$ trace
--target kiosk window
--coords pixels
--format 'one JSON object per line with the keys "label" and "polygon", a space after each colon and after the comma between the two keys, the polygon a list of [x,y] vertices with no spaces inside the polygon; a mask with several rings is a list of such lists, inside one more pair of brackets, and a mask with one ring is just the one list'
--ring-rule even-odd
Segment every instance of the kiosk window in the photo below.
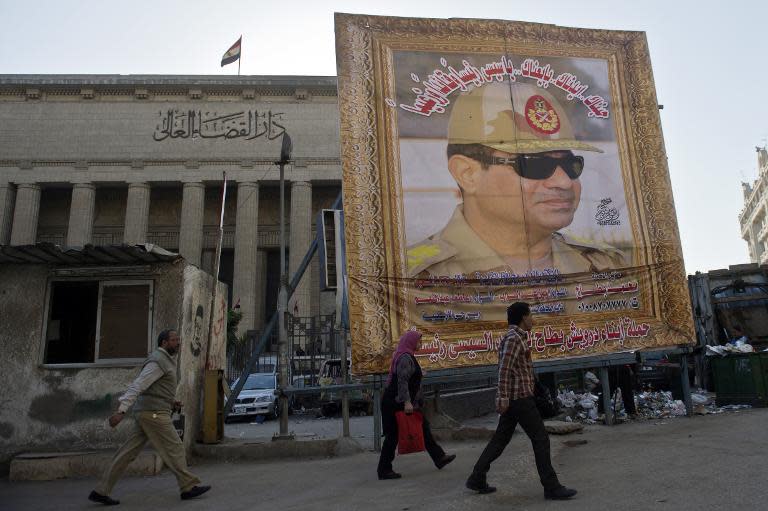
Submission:
{"label": "kiosk window", "polygon": [[150,347],[149,338],[151,314],[152,283],[147,281],[140,282],[102,281],[52,281],[45,339],[46,346],[44,364],[77,364],[116,361],[123,362],[146,357]]}

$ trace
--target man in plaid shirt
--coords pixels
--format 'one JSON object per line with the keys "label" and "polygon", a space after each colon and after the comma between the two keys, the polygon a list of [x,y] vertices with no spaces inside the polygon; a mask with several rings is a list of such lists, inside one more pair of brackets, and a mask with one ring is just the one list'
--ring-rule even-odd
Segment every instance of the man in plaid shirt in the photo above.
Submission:
{"label": "man in plaid shirt", "polygon": [[533,323],[529,305],[523,302],[515,302],[506,309],[509,328],[499,347],[499,370],[496,406],[500,417],[496,432],[482,453],[466,483],[466,487],[482,494],[494,492],[496,488],[488,485],[486,477],[492,462],[500,456],[508,444],[518,422],[530,439],[533,447],[537,469],[546,499],[563,500],[574,496],[577,492],[561,485],[551,463],[549,438],[534,400],[534,374],[530,350],[527,339]]}

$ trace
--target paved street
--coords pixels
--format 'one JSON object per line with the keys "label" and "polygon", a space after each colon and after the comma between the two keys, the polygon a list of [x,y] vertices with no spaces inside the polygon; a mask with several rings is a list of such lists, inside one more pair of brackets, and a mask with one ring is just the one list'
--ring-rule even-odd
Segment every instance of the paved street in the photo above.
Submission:
{"label": "paved street", "polygon": [[[480,497],[464,489],[463,483],[485,442],[472,441],[446,444],[447,451],[457,453],[458,459],[442,471],[436,471],[425,454],[396,458],[395,467],[405,477],[395,481],[377,481],[375,472],[376,452],[365,452],[351,457],[263,463],[199,463],[193,468],[214,490],[197,501],[180,502],[173,477],[167,472],[158,477],[122,479],[113,495],[123,501],[119,509],[199,509],[250,510],[261,508],[287,510],[499,510],[503,509],[556,510],[618,509],[635,510],[751,510],[764,509],[768,491],[765,480],[768,450],[767,409],[757,409],[717,415],[638,422],[611,427],[588,426],[583,434],[552,438],[554,462],[563,482],[578,489],[580,494],[571,502],[546,502],[535,476],[530,446],[524,435],[516,435],[505,453],[494,465],[488,481],[500,488],[495,494]],[[0,507],[4,510],[44,510],[99,509],[85,500],[94,480],[64,480],[51,482],[10,483],[0,480]],[[334,421],[306,421],[306,430],[332,427]],[[352,434],[365,424],[366,418],[355,418]],[[588,443],[574,446],[565,445],[575,440]],[[257,427],[272,428],[276,423],[268,422]]]}

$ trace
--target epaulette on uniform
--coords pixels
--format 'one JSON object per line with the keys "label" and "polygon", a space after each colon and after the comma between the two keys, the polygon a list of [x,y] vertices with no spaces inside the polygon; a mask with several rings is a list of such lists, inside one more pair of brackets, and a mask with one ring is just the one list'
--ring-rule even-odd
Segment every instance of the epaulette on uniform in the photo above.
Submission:
{"label": "epaulette on uniform", "polygon": [[560,238],[561,241],[569,245],[581,247],[588,249],[605,252],[611,254],[615,254],[621,256],[623,255],[620,250],[606,243],[579,237],[559,232],[555,232],[552,236],[555,238]]}
{"label": "epaulette on uniform", "polygon": [[457,250],[451,245],[446,242],[439,239],[428,238],[406,249],[408,275],[411,277],[418,275],[429,267],[448,259],[457,253]]}

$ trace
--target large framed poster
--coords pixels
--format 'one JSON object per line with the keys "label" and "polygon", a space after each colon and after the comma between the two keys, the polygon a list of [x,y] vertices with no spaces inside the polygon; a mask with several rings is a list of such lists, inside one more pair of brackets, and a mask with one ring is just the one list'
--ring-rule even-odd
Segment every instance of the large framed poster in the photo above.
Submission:
{"label": "large framed poster", "polygon": [[594,30],[495,20],[399,18],[336,14],[336,35],[353,367],[356,373],[385,372],[400,333],[414,327],[425,333],[419,357],[428,367],[443,368],[496,363],[498,342],[507,329],[506,307],[515,301],[529,302],[536,322],[528,340],[537,358],[568,357],[691,343],[694,337],[688,293],[647,45],[643,32]]}

